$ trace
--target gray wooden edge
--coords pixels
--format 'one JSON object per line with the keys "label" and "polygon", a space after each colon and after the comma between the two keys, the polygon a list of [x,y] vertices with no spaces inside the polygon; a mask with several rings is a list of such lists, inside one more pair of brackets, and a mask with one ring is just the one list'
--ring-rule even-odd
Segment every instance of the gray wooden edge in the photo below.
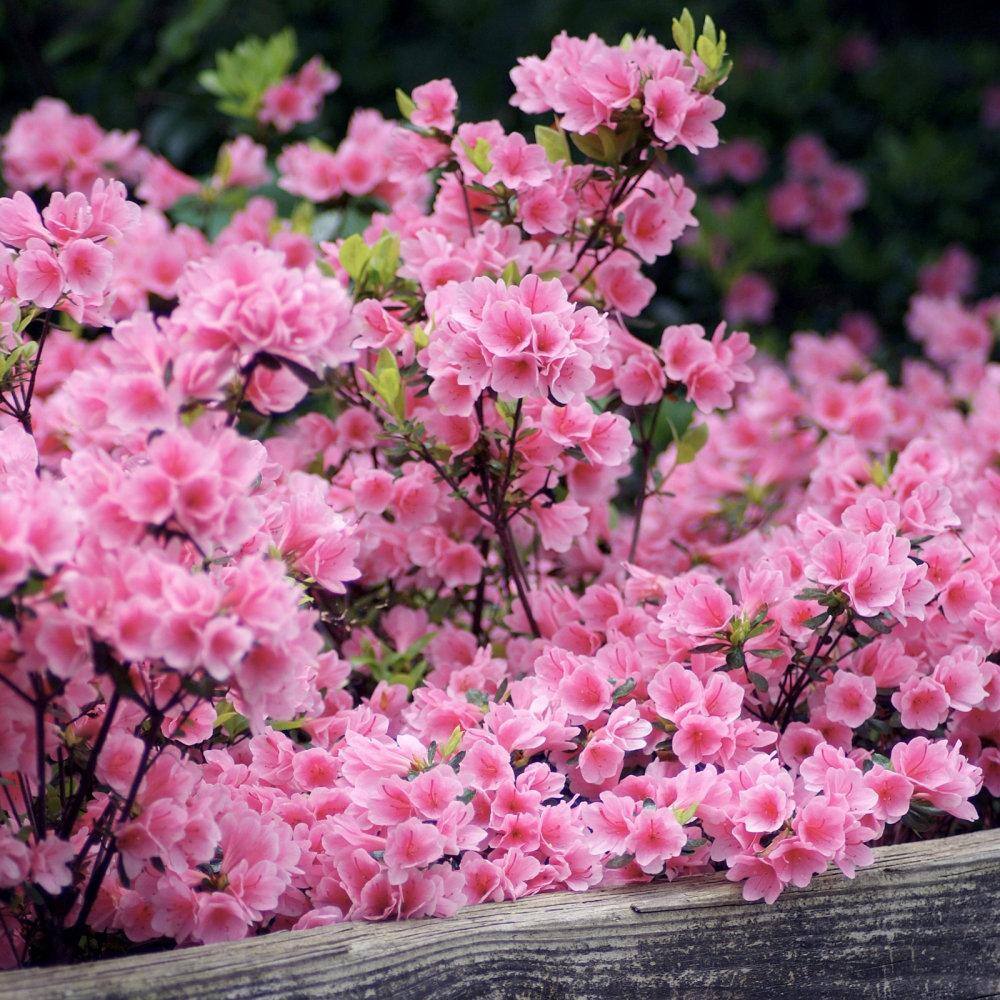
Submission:
{"label": "gray wooden edge", "polygon": [[663,884],[541,895],[515,902],[467,907],[452,918],[380,924],[351,923],[307,931],[267,935],[231,944],[189,948],[84,965],[0,973],[0,1000],[112,1000],[369,998],[383,1000],[488,998],[737,997],[1000,998],[1000,830],[876,850],[877,863],[850,881],[832,871],[815,879],[807,890],[788,890],[774,906],[743,902],[739,888],[717,874]]}

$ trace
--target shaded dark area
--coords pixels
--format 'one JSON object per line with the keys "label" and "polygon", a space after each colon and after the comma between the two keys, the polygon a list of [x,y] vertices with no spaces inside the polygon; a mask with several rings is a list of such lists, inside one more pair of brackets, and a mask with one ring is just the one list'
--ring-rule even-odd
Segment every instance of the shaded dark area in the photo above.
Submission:
{"label": "shaded dark area", "polygon": [[[728,107],[721,132],[726,140],[746,135],[761,142],[771,155],[765,186],[781,175],[781,152],[790,138],[805,131],[822,135],[838,159],[864,172],[870,195],[845,241],[834,248],[799,247],[760,266],[780,292],[770,332],[832,327],[846,310],[872,311],[890,340],[897,338],[918,268],[953,243],[963,244],[981,263],[977,295],[995,294],[1000,286],[993,236],[1000,222],[997,162],[1000,130],[983,122],[984,94],[1000,80],[1000,17],[994,4],[939,5],[798,0],[788,3],[718,1],[691,4],[697,20],[709,12],[728,34],[736,69],[721,94]],[[441,76],[451,76],[462,96],[464,118],[499,117],[509,126],[527,125],[506,102],[512,90],[507,73],[519,55],[545,53],[555,32],[598,33],[609,39],[642,29],[666,41],[679,6],[636,0],[525,0],[515,4],[505,0],[366,0],[362,3],[322,0],[172,0],[5,0],[0,18],[0,125],[42,94],[55,94],[108,127],[141,128],[147,143],[193,173],[210,167],[220,140],[234,128],[196,84],[197,71],[211,65],[216,49],[230,47],[248,34],[268,35],[289,24],[297,30],[301,58],[318,51],[343,75],[343,86],[326,104],[322,135],[337,137],[355,106],[373,106],[394,114],[393,92]],[[660,312],[708,322],[718,319],[719,278],[690,268],[676,254],[659,269]],[[872,56],[851,63],[851,44]]]}

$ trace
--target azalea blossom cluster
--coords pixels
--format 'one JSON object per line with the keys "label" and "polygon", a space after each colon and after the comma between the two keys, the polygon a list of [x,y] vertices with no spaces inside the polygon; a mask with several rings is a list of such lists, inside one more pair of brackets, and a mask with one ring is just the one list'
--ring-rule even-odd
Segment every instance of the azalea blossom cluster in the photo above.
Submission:
{"label": "azalea blossom cluster", "polygon": [[706,152],[698,159],[697,170],[699,179],[707,184],[717,184],[728,179],[742,185],[749,185],[761,180],[768,166],[768,154],[760,142],[747,137],[736,137]]}
{"label": "azalea blossom cluster", "polygon": [[3,202],[0,222],[0,240],[6,247],[3,291],[5,300],[17,306],[45,310],[58,305],[78,322],[100,320],[111,281],[114,264],[113,254],[103,243],[120,240],[138,223],[139,207],[128,201],[125,186],[119,181],[104,182],[98,178],[94,183],[88,197],[78,191],[66,196],[56,191],[41,214],[29,197],[20,190]]}
{"label": "azalea blossom cluster", "polygon": [[768,208],[772,220],[777,227],[784,230],[801,230],[810,242],[821,245],[835,245],[841,243],[849,232],[851,214],[861,208],[867,200],[866,184],[861,174],[851,168],[836,162],[821,138],[811,134],[803,134],[789,142],[785,157],[786,178],[769,193]]}
{"label": "azalea blossom cluster", "polygon": [[2,155],[3,176],[7,185],[12,189],[31,190],[46,188],[52,191],[88,190],[98,178],[118,177],[133,183],[139,179],[150,154],[141,147],[138,132],[107,132],[90,116],[74,114],[65,102],[54,98],[44,98],[16,117],[4,137]]}
{"label": "azalea blossom cluster", "polygon": [[43,188],[53,192],[89,192],[97,180],[119,180],[135,187],[147,204],[163,208],[200,187],[197,181],[141,145],[139,132],[105,131],[91,116],[74,114],[66,103],[54,98],[40,98],[33,106],[16,117],[4,138],[0,159],[6,184],[13,190],[30,191]]}
{"label": "azalea blossom cluster", "polygon": [[307,62],[294,74],[285,77],[268,87],[262,95],[260,109],[257,116],[260,122],[274,125],[279,132],[286,133],[299,124],[311,122],[318,115],[325,96],[337,90],[341,82],[339,74],[328,68],[319,57],[314,57]]}
{"label": "azalea blossom cluster", "polygon": [[[789,143],[785,155],[785,176],[773,184],[768,176],[768,155],[758,140],[740,136],[703,151],[697,162],[698,188],[709,190],[707,224],[701,230],[688,230],[681,238],[687,267],[705,268],[713,284],[723,293],[722,314],[729,323],[763,325],[771,323],[778,300],[773,264],[794,246],[787,239],[775,244],[775,232],[795,235],[820,248],[842,244],[850,232],[850,216],[864,207],[868,197],[865,177],[855,169],[837,161],[823,139],[813,134],[800,134]],[[867,317],[848,316],[842,320],[841,332],[853,335],[866,351],[872,349],[877,335]],[[948,280],[945,271],[953,265],[943,260],[939,282]]]}
{"label": "azalea blossom cluster", "polygon": [[522,59],[510,75],[517,89],[511,103],[530,115],[556,111],[566,130],[584,135],[596,132],[601,126],[617,131],[631,126],[631,118],[640,113],[658,141],[668,149],[680,144],[692,152],[717,144],[717,134],[713,122],[723,115],[723,103],[697,87],[704,75],[682,49],[667,50],[651,37],[641,37],[613,47],[594,35],[585,40],[568,37],[564,32],[554,40],[551,50],[544,60],[534,56]]}
{"label": "azalea blossom cluster", "polygon": [[[674,42],[556,38],[546,58],[527,57],[512,72],[517,107],[549,117],[530,137],[460,118],[458,93],[444,78],[398,94],[399,121],[359,110],[340,144],[290,142],[275,155],[241,135],[187,194],[212,208],[231,195],[230,216],[217,230],[178,220],[177,177],[165,170],[159,195],[126,168],[61,194],[69,161],[32,173],[43,139],[29,110],[3,141],[8,197],[0,198],[0,916],[1,964],[71,960],[130,942],[185,945],[353,920],[451,915],[463,905],[724,870],[748,899],[774,899],[834,865],[851,878],[879,843],[997,822],[1000,791],[1000,481],[996,469],[1000,368],[990,361],[998,304],[969,301],[974,276],[954,255],[927,273],[906,322],[923,351],[894,384],[849,336],[798,332],[785,363],[759,355],[741,329],[633,324],[655,292],[644,270],[696,224],[693,191],[670,164],[670,150],[716,146],[726,35],[685,15],[674,24]],[[258,101],[301,121],[287,90],[329,91],[333,77],[313,61]],[[298,203],[286,216],[262,189],[273,173]],[[61,116],[52,148],[74,149],[76,118]],[[361,232],[339,229],[349,210],[366,214]]]}

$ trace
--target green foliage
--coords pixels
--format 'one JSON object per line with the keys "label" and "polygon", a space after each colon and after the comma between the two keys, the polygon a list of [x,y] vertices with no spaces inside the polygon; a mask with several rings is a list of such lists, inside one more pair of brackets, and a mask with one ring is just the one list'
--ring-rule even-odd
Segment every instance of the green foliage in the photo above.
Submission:
{"label": "green foliage", "polygon": [[360,281],[371,256],[371,251],[360,234],[354,234],[346,239],[341,245],[339,253],[339,261],[350,278],[356,282]]}
{"label": "green foliage", "polygon": [[584,155],[601,163],[618,164],[629,150],[633,148],[639,135],[641,126],[637,119],[630,127],[625,125],[613,130],[604,125],[598,126],[596,132],[583,135],[571,133],[570,137],[573,143]]}
{"label": "green foliage", "polygon": [[520,270],[516,261],[510,261],[504,267],[500,277],[507,286],[516,285],[520,283],[522,277]]}
{"label": "green foliage", "polygon": [[19,365],[32,360],[37,352],[38,345],[33,340],[17,346],[7,354],[0,354],[0,384],[4,381],[8,376],[17,370]]}
{"label": "green foliage", "polygon": [[399,238],[394,234],[386,233],[370,248],[358,232],[344,240],[340,250],[339,259],[343,268],[359,288],[367,290],[383,289],[394,280],[399,265]]}
{"label": "green foliage", "polygon": [[288,73],[295,59],[297,49],[294,29],[288,28],[265,40],[251,37],[242,41],[231,50],[217,52],[215,70],[204,70],[197,78],[202,87],[217,97],[219,110],[234,117],[248,119],[256,118],[265,91]]}
{"label": "green foliage", "polygon": [[396,87],[395,93],[397,105],[401,116],[408,122],[411,118],[413,113],[416,109],[416,105],[410,96],[400,88]]}
{"label": "green foliage", "polygon": [[[401,683],[407,685],[412,691],[430,667],[422,654],[434,635],[433,631],[422,636],[407,648],[401,651],[394,650],[379,640],[375,640],[376,645],[372,645],[367,639],[362,641],[360,654],[352,657],[352,663],[368,669],[376,681],[384,681],[391,684]],[[446,746],[450,746],[456,738],[453,731]],[[461,731],[456,742],[456,748],[461,739]]]}
{"label": "green foliage", "polygon": [[687,464],[694,461],[700,451],[708,441],[709,432],[707,424],[691,424],[684,433],[675,439],[676,449],[675,455],[677,465]]}
{"label": "green foliage", "polygon": [[674,18],[672,22],[672,36],[675,44],[685,55],[690,56],[694,48],[696,31],[693,18],[689,10],[685,7],[680,18]]}
{"label": "green foliage", "polygon": [[728,76],[732,68],[732,59],[726,55],[726,31],[718,31],[711,17],[706,14],[703,30],[695,45],[696,53],[708,70],[699,82],[700,89],[707,92],[720,85]]}
{"label": "green foliage", "polygon": [[401,422],[406,419],[406,407],[405,386],[400,373],[395,355],[384,347],[379,353],[374,373],[362,369],[361,373],[375,393],[375,397],[368,396],[369,399],[381,405]]}
{"label": "green foliage", "polygon": [[571,162],[572,158],[565,132],[561,129],[536,124],[534,131],[536,143],[542,146],[550,162],[556,163],[562,161]]}
{"label": "green foliage", "polygon": [[473,148],[464,142],[463,145],[469,159],[479,170],[485,174],[491,169],[492,164],[489,156],[490,150],[490,144],[484,137],[478,137]]}
{"label": "green foliage", "polygon": [[683,808],[674,807],[674,814],[678,822],[682,825],[689,823],[694,817],[697,812],[698,807],[700,803],[693,803],[688,806]]}

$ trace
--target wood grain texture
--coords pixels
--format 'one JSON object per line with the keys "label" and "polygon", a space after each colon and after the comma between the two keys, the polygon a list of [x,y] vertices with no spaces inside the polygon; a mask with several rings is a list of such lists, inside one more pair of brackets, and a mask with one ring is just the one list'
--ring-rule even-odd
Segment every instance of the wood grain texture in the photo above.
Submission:
{"label": "wood grain texture", "polygon": [[808,890],[788,890],[774,906],[744,903],[738,888],[719,876],[691,878],[672,884],[542,895],[517,902],[470,907],[448,920],[431,919],[392,924],[348,924],[297,933],[279,933],[232,944],[191,948],[80,966],[0,974],[0,1000],[245,1000],[249,998],[395,1000],[484,998],[488,1000],[693,997],[703,1000],[714,998],[946,998],[960,1000],[1000,996],[1000,830],[877,850],[877,863],[850,882],[838,873],[819,876]]}

